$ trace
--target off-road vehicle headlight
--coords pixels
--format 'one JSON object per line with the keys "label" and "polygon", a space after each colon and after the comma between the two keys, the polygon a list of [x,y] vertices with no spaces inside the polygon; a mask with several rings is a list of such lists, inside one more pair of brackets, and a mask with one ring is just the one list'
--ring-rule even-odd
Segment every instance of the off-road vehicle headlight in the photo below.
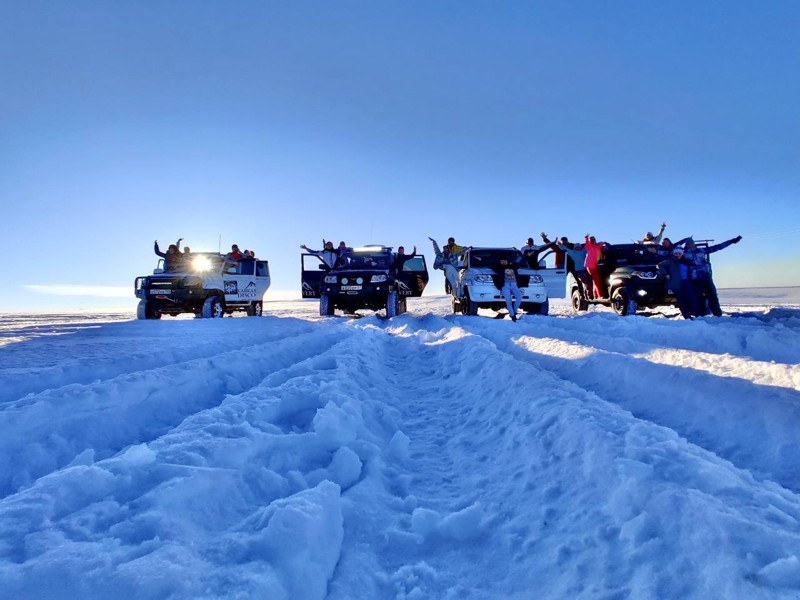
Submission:
{"label": "off-road vehicle headlight", "polygon": [[541,275],[536,274],[531,276],[530,280],[532,283],[536,283],[538,284],[543,283],[543,279]]}
{"label": "off-road vehicle headlight", "polygon": [[377,283],[386,282],[387,280],[387,275],[383,274],[379,274],[377,275],[373,275],[371,278],[370,282],[373,283]]}
{"label": "off-road vehicle headlight", "polygon": [[335,275],[328,275],[324,277],[324,282],[330,284],[334,284],[338,281],[337,280]]}
{"label": "off-road vehicle headlight", "polygon": [[480,283],[493,283],[493,280],[491,275],[485,274],[478,274],[474,276],[474,281]]}
{"label": "off-road vehicle headlight", "polygon": [[650,271],[632,271],[631,275],[638,278],[652,280],[657,278],[657,273]]}

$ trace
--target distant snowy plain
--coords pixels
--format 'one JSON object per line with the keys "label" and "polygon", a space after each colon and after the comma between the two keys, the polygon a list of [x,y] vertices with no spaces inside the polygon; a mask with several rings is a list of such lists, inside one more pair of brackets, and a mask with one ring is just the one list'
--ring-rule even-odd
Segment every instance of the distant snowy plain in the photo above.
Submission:
{"label": "distant snowy plain", "polygon": [[450,315],[449,300],[442,296],[409,301],[409,313],[386,321],[376,316],[320,318],[314,301],[266,302],[263,318],[132,320],[132,315],[0,315],[0,598],[80,598],[459,599],[622,598],[786,599],[800,595],[800,288],[722,291],[724,317],[682,321],[671,308],[645,316],[619,317],[602,307],[574,317],[564,303],[553,303],[551,317],[527,316],[519,321]]}

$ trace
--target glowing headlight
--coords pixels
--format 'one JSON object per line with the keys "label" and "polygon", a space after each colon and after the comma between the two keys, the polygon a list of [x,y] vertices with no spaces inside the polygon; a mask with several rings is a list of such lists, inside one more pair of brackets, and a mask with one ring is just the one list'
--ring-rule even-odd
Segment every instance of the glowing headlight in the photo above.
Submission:
{"label": "glowing headlight", "polygon": [[543,279],[541,275],[535,275],[531,276],[531,282],[536,283],[538,284],[543,283]]}
{"label": "glowing headlight", "polygon": [[212,267],[212,262],[208,257],[204,256],[197,256],[192,259],[192,270],[199,273],[211,271]]}
{"label": "glowing headlight", "polygon": [[378,283],[387,281],[387,276],[384,274],[381,274],[377,275],[373,275],[371,278],[371,283]]}
{"label": "glowing headlight", "polygon": [[480,283],[493,283],[493,280],[491,275],[485,274],[478,274],[474,276],[474,281]]}
{"label": "glowing headlight", "polygon": [[329,276],[325,276],[324,281],[326,283],[331,284],[335,284],[336,282],[336,276],[332,275],[327,275]]}

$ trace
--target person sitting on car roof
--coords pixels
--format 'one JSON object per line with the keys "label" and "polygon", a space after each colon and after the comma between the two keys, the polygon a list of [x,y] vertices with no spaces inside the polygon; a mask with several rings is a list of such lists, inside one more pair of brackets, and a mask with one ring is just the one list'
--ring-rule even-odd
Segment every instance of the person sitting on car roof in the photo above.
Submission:
{"label": "person sitting on car roof", "polygon": [[182,266],[181,255],[179,248],[180,243],[183,238],[180,238],[176,244],[170,244],[166,253],[160,251],[157,239],[154,243],[154,251],[156,254],[164,259],[164,272],[175,272],[180,270]]}
{"label": "person sitting on car roof", "polygon": [[428,238],[432,243],[436,258],[434,262],[434,269],[440,269],[444,271],[447,280],[450,286],[450,289],[454,291],[457,298],[460,298],[462,292],[458,282],[458,259],[462,257],[468,251],[472,249],[472,247],[461,249],[455,254],[451,252],[449,245],[444,246],[441,250],[435,240],[431,237]]}
{"label": "person sitting on car roof", "polygon": [[340,254],[335,250],[331,241],[326,241],[322,250],[311,250],[304,244],[300,246],[304,250],[319,257],[328,268],[331,269],[335,266]]}
{"label": "person sitting on car roof", "polygon": [[652,245],[656,245],[660,243],[663,233],[666,227],[666,222],[662,222],[658,233],[655,237],[652,232],[647,231],[643,238],[639,243]]}
{"label": "person sitting on car roof", "polygon": [[402,270],[405,263],[416,256],[416,246],[414,246],[411,254],[406,256],[403,246],[399,246],[397,252],[390,268],[390,271],[396,278]]}

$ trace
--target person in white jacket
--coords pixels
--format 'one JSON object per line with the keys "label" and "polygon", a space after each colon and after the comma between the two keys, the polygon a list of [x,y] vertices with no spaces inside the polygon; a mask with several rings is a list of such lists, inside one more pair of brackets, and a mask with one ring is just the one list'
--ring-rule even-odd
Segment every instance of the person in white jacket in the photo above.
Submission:
{"label": "person in white jacket", "polygon": [[454,253],[450,253],[450,249],[447,245],[441,250],[436,242],[431,236],[429,239],[432,243],[436,258],[434,262],[434,269],[440,269],[444,271],[446,278],[457,298],[461,298],[462,292],[459,282],[457,264],[458,266],[458,259],[471,249],[471,246]]}

